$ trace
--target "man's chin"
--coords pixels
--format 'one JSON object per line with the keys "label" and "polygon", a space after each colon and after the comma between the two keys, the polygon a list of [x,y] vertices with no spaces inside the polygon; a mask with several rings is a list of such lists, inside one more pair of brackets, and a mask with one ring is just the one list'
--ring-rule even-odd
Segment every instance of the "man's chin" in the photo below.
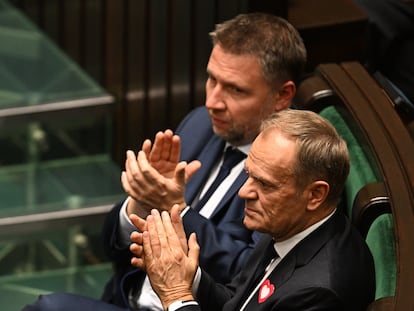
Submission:
{"label": "man's chin", "polygon": [[218,136],[226,140],[228,140],[229,137],[230,139],[230,136],[228,131],[225,127],[213,124],[212,128],[213,128],[214,133]]}
{"label": "man's chin", "polygon": [[256,222],[257,224],[257,222],[250,218],[251,217],[245,216],[243,222],[244,226],[248,229],[252,231],[257,230]]}
{"label": "man's chin", "polygon": [[229,143],[234,146],[238,146],[243,145],[248,143],[244,141],[244,137],[242,136],[238,136],[231,134],[229,134],[229,132],[219,128],[213,127],[213,130],[216,135]]}

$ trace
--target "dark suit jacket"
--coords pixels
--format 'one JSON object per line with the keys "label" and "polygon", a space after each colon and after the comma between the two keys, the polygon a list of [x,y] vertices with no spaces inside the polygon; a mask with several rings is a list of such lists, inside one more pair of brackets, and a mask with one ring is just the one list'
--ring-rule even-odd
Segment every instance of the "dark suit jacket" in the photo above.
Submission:
{"label": "dark suit jacket", "polygon": [[[193,232],[197,233],[198,241],[201,247],[200,265],[213,276],[216,281],[225,283],[231,280],[233,276],[239,272],[258,239],[259,235],[246,229],[242,222],[244,215],[244,201],[237,196],[238,190],[247,178],[246,173],[242,172],[221,201],[209,219],[204,218],[191,208],[183,218],[184,227],[188,235]],[[181,123],[176,132],[180,136],[182,148],[181,159],[188,162],[197,159],[201,161],[202,167],[188,183],[186,189],[186,202],[191,203],[208,177],[213,166],[220,157],[224,149],[225,141],[213,133],[209,117],[205,108],[201,107],[191,112]],[[104,236],[105,248],[115,267],[115,274],[107,286],[103,295],[103,300],[125,307],[125,299],[124,295],[131,287],[139,290],[145,273],[132,268],[130,263],[131,255],[129,249],[120,247],[117,243],[118,215],[123,202],[117,204],[107,216],[104,227]]]}
{"label": "dark suit jacket", "polygon": [[[253,297],[245,309],[257,311],[264,310],[328,310],[337,311],[341,310],[354,311],[366,310],[369,303],[374,299],[375,279],[373,259],[365,243],[359,234],[350,224],[342,212],[337,211],[331,218],[299,243],[285,256],[268,278],[270,282],[269,289],[273,286],[274,290],[264,302],[258,303],[258,291]],[[263,251],[273,241],[270,236],[263,236],[249,258],[243,271],[227,286],[218,285],[203,271],[197,297],[202,310],[223,310],[228,311],[239,310],[251,292],[254,287],[254,278],[260,274],[256,269],[263,255]],[[182,308],[179,310],[197,310],[196,306]]]}

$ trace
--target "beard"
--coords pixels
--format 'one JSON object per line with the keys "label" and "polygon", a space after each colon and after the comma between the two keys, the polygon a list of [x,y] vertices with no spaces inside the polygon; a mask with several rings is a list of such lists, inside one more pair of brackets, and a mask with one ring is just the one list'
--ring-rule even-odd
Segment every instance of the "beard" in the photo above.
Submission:
{"label": "beard", "polygon": [[238,146],[247,144],[252,142],[257,135],[259,131],[259,130],[254,131],[251,129],[246,125],[241,125],[239,126],[235,126],[225,131],[221,129],[215,128],[213,125],[213,130],[215,134],[229,143],[234,146]]}

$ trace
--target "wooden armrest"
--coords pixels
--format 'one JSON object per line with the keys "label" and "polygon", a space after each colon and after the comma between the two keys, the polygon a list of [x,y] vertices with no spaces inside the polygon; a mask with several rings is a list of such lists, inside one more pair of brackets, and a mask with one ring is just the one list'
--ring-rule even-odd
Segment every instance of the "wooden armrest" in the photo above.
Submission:
{"label": "wooden armrest", "polygon": [[355,198],[352,209],[352,221],[358,229],[364,238],[365,238],[372,223],[379,215],[386,213],[391,213],[391,209],[389,197],[384,185],[382,182],[378,182],[372,183],[366,185],[360,189]]}
{"label": "wooden armrest", "polygon": [[300,84],[294,100],[296,106],[301,109],[306,109],[311,110],[317,112],[330,105],[336,106],[340,100],[334,93],[332,89],[321,76],[313,75],[303,80]]}
{"label": "wooden armrest", "polygon": [[384,298],[380,298],[374,301],[368,306],[367,311],[387,311],[394,310],[395,304],[395,298],[393,297],[382,297]]}

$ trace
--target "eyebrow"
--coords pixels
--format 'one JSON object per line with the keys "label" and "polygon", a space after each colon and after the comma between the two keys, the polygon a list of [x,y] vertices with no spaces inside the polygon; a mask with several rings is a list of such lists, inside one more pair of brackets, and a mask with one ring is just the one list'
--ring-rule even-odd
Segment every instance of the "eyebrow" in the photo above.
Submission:
{"label": "eyebrow", "polygon": [[242,85],[239,83],[232,81],[224,80],[224,82],[222,78],[217,78],[217,76],[211,71],[207,68],[206,70],[206,74],[211,77],[212,77],[217,80],[217,79],[221,81],[221,85],[222,84],[227,87],[233,87],[246,91],[250,90],[249,89],[249,85]]}
{"label": "eyebrow", "polygon": [[261,182],[268,184],[274,184],[271,181],[256,174],[250,172],[247,167],[245,163],[244,170],[245,170],[247,175],[252,178]]}

